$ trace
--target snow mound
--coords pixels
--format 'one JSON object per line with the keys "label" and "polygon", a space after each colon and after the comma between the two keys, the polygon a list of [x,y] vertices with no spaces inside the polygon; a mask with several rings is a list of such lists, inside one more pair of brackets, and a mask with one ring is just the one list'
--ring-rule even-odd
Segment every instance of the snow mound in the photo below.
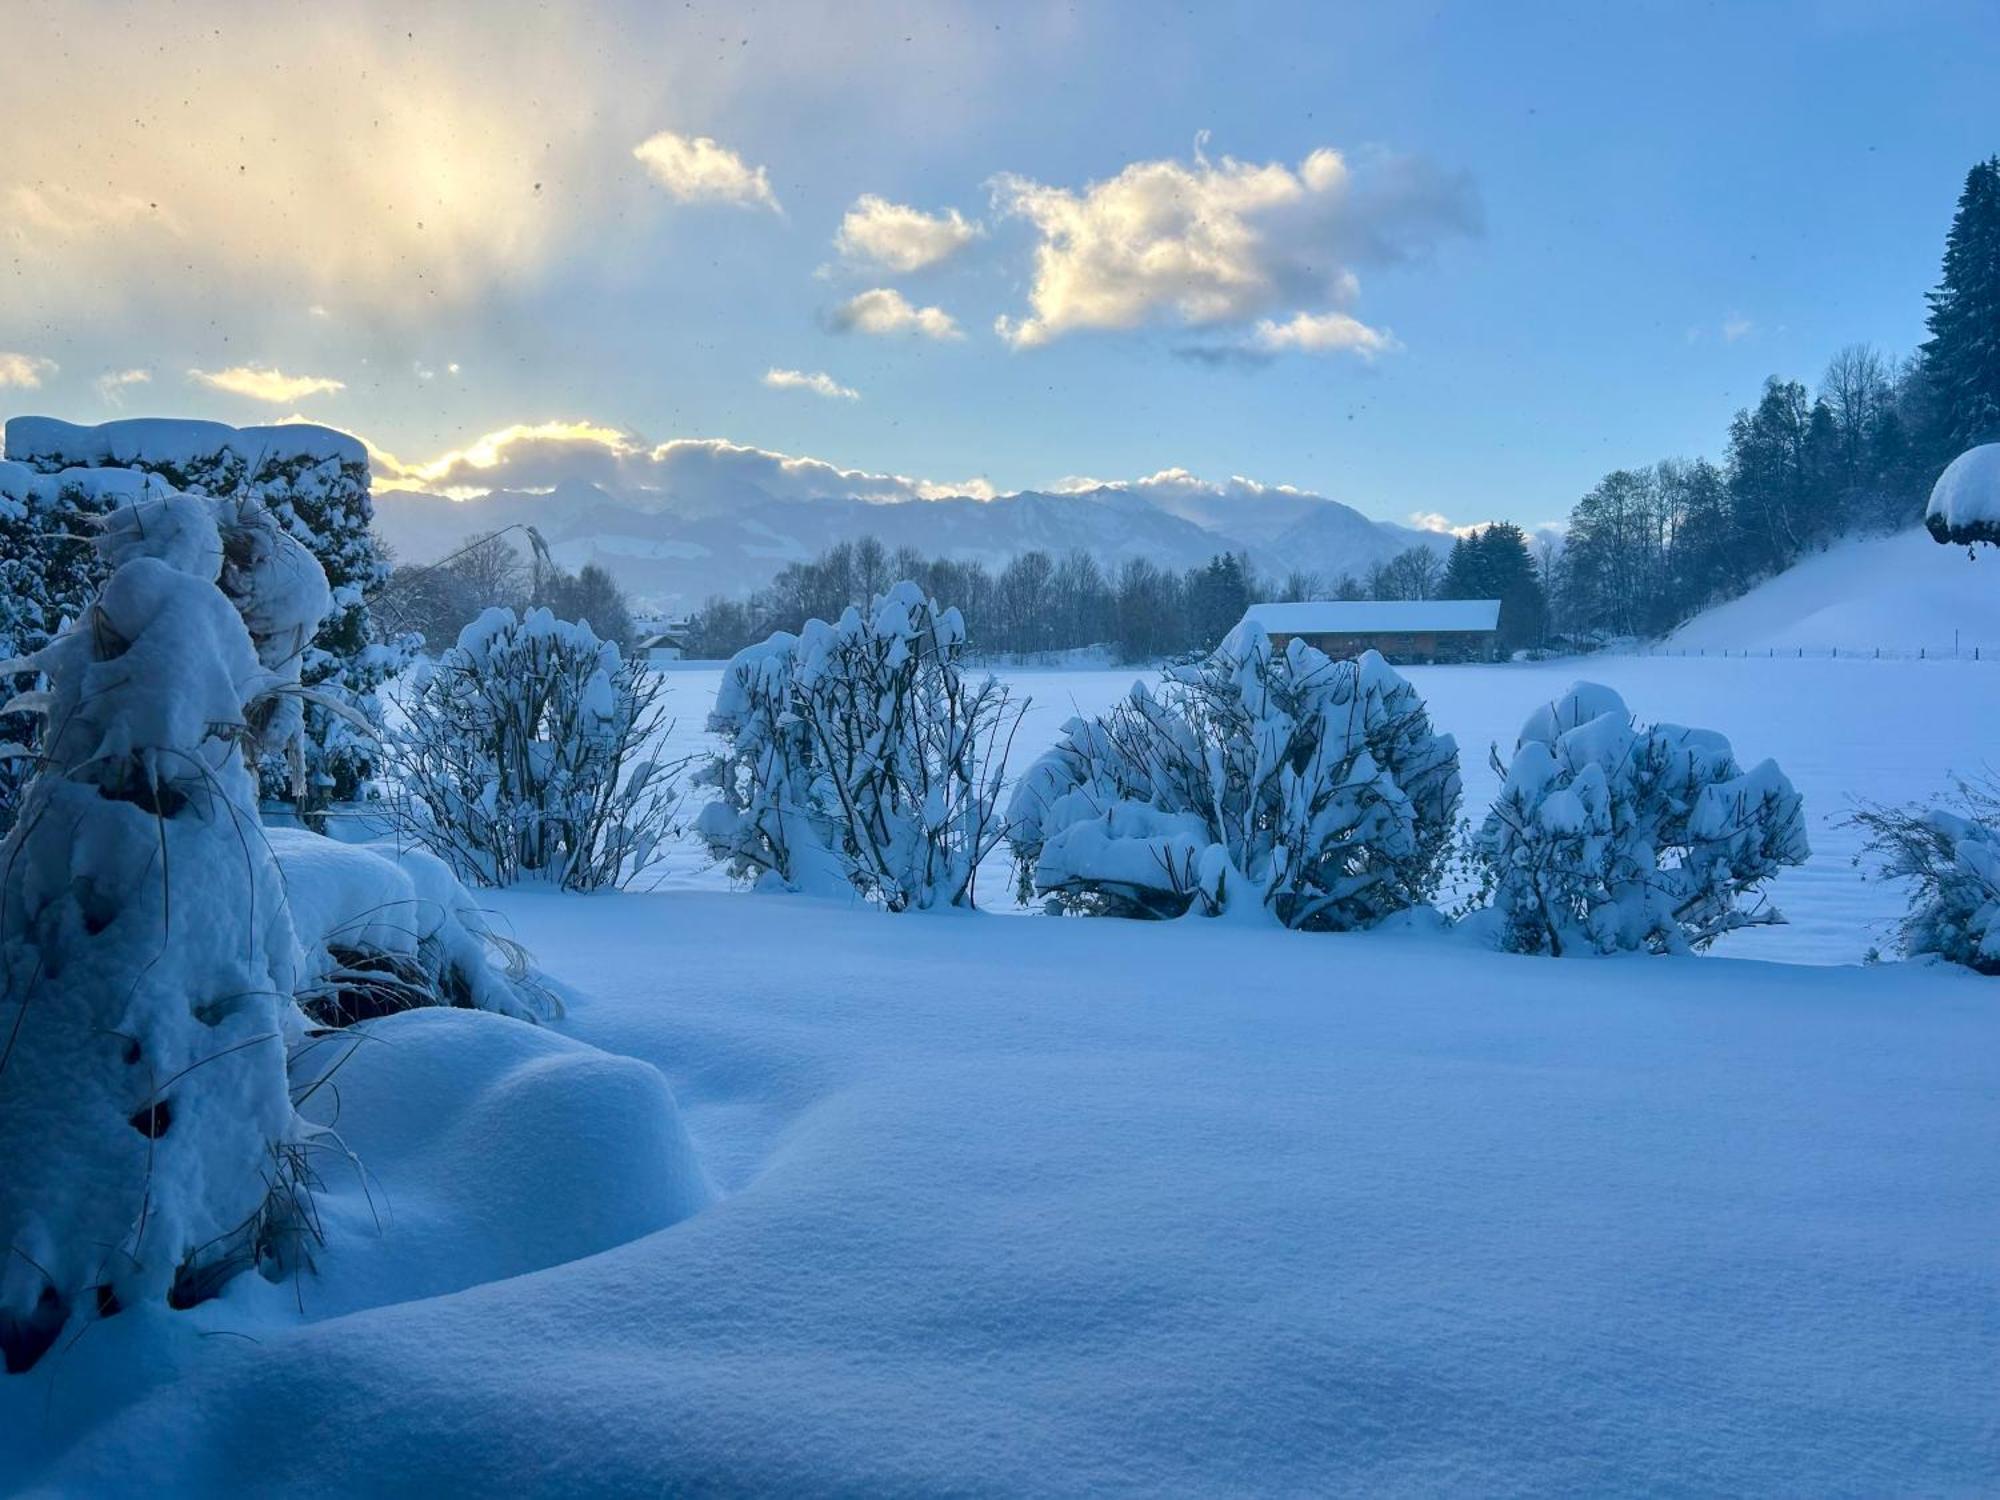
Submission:
{"label": "snow mound", "polygon": [[2000,443],[1988,443],[1967,450],[1949,464],[1935,484],[1927,507],[1926,525],[1937,542],[1969,544],[1982,541],[2000,545]]}
{"label": "snow mound", "polygon": [[330,1246],[319,1258],[319,1274],[299,1281],[297,1293],[315,1317],[439,1295],[581,1259],[669,1227],[706,1208],[714,1196],[667,1082],[656,1067],[505,1017],[459,1009],[410,1010],[315,1040],[296,1086],[327,1079],[301,1106],[305,1118],[336,1130],[357,1166],[323,1165],[328,1190],[320,1200]]}
{"label": "snow mound", "polygon": [[1743,596],[1705,612],[1676,630],[1667,640],[1669,648],[1814,654],[1859,653],[1949,655],[1953,648],[2000,656],[2000,569],[1991,555],[1969,559],[1964,552],[1941,548],[1919,527],[1890,536],[1845,540],[1769,580]]}

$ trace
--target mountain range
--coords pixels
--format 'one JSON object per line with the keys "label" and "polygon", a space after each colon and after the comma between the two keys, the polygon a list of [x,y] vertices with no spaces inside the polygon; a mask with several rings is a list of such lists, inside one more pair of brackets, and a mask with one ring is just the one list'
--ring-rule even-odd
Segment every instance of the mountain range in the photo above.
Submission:
{"label": "mountain range", "polygon": [[1370,519],[1351,507],[1319,495],[1239,481],[1220,485],[1157,479],[1053,493],[1026,491],[989,498],[864,499],[838,496],[802,500],[755,492],[731,496],[728,504],[680,499],[656,489],[621,493],[573,479],[544,492],[498,490],[467,501],[403,489],[376,495],[376,527],[400,563],[436,561],[474,536],[514,525],[534,525],[564,568],[599,563],[644,608],[681,612],[712,596],[742,597],[765,585],[786,563],[807,560],[842,541],[873,535],[892,551],[902,546],[999,569],[1019,553],[1039,549],[1057,556],[1079,548],[1113,571],[1132,557],[1181,570],[1224,552],[1245,553],[1259,570],[1280,577],[1296,568],[1317,573],[1329,586],[1345,572],[1357,575],[1414,544],[1449,548],[1451,536]]}

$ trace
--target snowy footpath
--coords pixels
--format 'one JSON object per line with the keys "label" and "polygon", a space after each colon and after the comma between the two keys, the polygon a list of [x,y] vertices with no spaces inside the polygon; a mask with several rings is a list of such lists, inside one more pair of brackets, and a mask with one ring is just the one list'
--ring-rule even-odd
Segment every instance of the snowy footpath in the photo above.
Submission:
{"label": "snowy footpath", "polygon": [[586,898],[502,895],[499,914],[574,991],[569,1019],[549,1032],[490,1015],[422,1011],[380,1022],[316,1101],[368,1167],[368,1192],[329,1162],[321,1274],[276,1287],[247,1278],[191,1313],[131,1309],[0,1389],[0,1489],[38,1494],[1283,1493],[1991,1494],[2000,1477],[2000,1008],[1992,981],[1934,967],[1814,968],[1724,959],[1518,960],[1428,937],[965,915],[899,917],[797,898],[683,890]]}

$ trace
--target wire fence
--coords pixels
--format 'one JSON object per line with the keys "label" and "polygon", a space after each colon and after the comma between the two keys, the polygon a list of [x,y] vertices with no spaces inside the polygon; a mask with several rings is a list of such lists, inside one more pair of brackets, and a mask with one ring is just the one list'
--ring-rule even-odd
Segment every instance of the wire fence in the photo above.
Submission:
{"label": "wire fence", "polygon": [[2000,663],[2000,643],[1955,643],[1939,646],[1851,648],[1845,647],[1783,646],[1760,648],[1709,648],[1656,645],[1637,648],[1633,654],[1666,657],[1752,659],[1818,659],[1903,661],[1920,660]]}

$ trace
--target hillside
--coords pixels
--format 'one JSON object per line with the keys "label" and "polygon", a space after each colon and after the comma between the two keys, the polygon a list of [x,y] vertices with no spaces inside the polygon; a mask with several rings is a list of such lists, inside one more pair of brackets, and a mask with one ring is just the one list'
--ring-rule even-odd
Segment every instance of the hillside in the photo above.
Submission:
{"label": "hillside", "polygon": [[376,496],[377,528],[403,562],[430,561],[475,534],[522,522],[536,525],[566,568],[600,563],[634,596],[660,609],[686,609],[713,595],[742,596],[762,587],[784,563],[807,560],[841,541],[872,534],[885,544],[1000,568],[1020,552],[1085,550],[1111,569],[1136,556],[1176,570],[1201,564],[1221,551],[1247,553],[1260,569],[1277,575],[1302,567],[1331,580],[1366,569],[1415,544],[1448,548],[1451,537],[1372,520],[1340,502],[1290,491],[1249,492],[1225,486],[1195,496],[1163,489],[1106,485],[1076,493],[1023,492],[990,499],[956,498],[886,501],[844,497],[793,499],[750,493],[731,506],[683,505],[656,493],[628,495],[574,481],[545,494],[501,490],[467,502],[407,491],[386,491]]}
{"label": "hillside", "polygon": [[1739,598],[1705,611],[1669,636],[1668,647],[1711,650],[1783,650],[1947,654],[1954,648],[2000,656],[2000,553],[1986,551],[1969,558],[1966,549],[1939,545],[1920,527],[1888,536],[1847,540],[1809,558]]}

